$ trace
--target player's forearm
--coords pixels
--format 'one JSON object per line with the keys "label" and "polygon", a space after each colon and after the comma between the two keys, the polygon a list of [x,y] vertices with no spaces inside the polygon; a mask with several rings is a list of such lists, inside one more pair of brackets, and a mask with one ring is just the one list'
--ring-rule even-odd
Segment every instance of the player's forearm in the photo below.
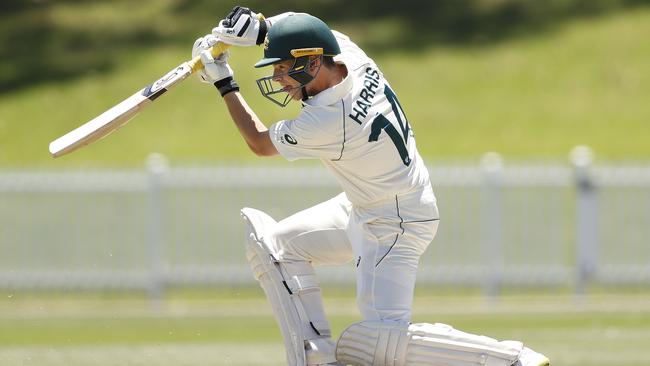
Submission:
{"label": "player's forearm", "polygon": [[252,109],[248,105],[239,92],[232,92],[224,95],[224,101],[228,108],[230,114],[240,133],[252,151],[259,156],[272,156],[278,154],[277,150],[271,141],[268,129],[260,120]]}

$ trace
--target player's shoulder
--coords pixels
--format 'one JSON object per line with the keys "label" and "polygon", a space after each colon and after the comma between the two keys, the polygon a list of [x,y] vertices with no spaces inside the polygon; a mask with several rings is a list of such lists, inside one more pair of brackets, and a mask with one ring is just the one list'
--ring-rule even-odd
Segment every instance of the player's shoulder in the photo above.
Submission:
{"label": "player's shoulder", "polygon": [[346,35],[335,30],[332,30],[341,50],[340,54],[334,57],[334,61],[343,63],[351,72],[369,63],[374,63],[372,59],[355,43]]}
{"label": "player's shoulder", "polygon": [[343,117],[344,107],[342,103],[339,101],[329,105],[305,105],[295,120],[296,122],[311,126],[314,129],[324,132],[336,130],[340,126]]}

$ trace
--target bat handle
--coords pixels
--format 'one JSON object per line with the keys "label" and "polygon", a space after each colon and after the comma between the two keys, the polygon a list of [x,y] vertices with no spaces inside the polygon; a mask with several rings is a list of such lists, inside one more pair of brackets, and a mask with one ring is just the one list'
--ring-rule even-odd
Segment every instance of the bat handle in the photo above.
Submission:
{"label": "bat handle", "polygon": [[[230,45],[222,42],[218,42],[210,48],[211,53],[214,58],[218,57],[220,55],[226,51],[230,46]],[[204,68],[204,66],[199,55],[187,62],[191,68],[193,74],[194,73]]]}

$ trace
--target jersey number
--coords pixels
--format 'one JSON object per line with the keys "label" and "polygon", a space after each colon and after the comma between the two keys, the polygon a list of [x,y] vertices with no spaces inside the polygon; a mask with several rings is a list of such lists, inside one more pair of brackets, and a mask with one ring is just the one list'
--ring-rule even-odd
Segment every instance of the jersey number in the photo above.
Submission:
{"label": "jersey number", "polygon": [[[408,122],[399,102],[394,92],[386,84],[384,88],[384,93],[387,99],[391,103],[393,113],[396,117],[402,132],[401,136],[395,126],[387,117],[382,114],[377,114],[371,125],[371,131],[368,142],[377,142],[382,130],[386,132],[394,144],[405,166],[409,166],[411,162],[406,145],[408,141],[408,137],[410,129]],[[404,121],[400,118],[404,114]]]}

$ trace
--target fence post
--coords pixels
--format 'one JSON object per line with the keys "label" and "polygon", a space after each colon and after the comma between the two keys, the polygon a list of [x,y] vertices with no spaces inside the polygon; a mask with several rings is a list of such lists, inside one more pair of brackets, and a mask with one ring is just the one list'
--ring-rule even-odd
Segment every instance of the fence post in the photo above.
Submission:
{"label": "fence post", "polygon": [[481,159],[481,168],[483,179],[483,186],[481,192],[480,225],[485,273],[483,277],[483,286],[484,294],[489,302],[496,301],[500,293],[503,277],[504,256],[502,247],[503,233],[502,189],[503,183],[503,159],[497,152],[487,152]]}
{"label": "fence post", "polygon": [[147,290],[148,294],[153,306],[156,310],[161,308],[164,293],[165,281],[163,250],[163,232],[164,224],[163,220],[162,187],[163,176],[168,172],[168,163],[165,157],[161,154],[153,153],[148,156],[146,163],[147,167],[149,187],[148,188],[148,227],[147,229],[148,251],[150,262],[150,275]]}
{"label": "fence post", "polygon": [[589,147],[583,146],[575,146],[570,153],[570,160],[574,168],[576,191],[576,282],[575,287],[576,295],[583,296],[588,285],[595,275],[598,258],[597,218],[597,192],[596,187],[590,172],[590,167],[593,161],[593,152]]}

